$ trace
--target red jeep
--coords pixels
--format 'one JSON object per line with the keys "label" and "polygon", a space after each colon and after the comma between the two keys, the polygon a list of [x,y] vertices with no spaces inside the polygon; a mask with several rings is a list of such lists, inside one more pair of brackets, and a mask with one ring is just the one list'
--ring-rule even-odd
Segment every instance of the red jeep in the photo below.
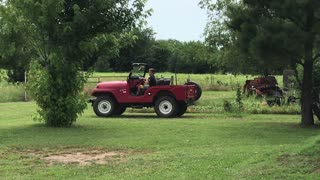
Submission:
{"label": "red jeep", "polygon": [[170,118],[182,116],[187,111],[187,106],[198,100],[201,95],[201,89],[197,84],[190,82],[185,85],[171,85],[171,79],[157,79],[157,85],[149,88],[145,90],[138,95],[136,93],[139,86],[145,84],[145,78],[148,68],[147,64],[135,63],[133,65],[133,69],[130,73],[126,81],[120,81],[104,82],[97,85],[97,87],[92,91],[92,96],[96,98],[90,100],[93,106],[94,111],[97,116],[103,117],[118,116],[123,114],[128,107],[137,108],[150,107],[154,107],[156,114],[160,117]]}

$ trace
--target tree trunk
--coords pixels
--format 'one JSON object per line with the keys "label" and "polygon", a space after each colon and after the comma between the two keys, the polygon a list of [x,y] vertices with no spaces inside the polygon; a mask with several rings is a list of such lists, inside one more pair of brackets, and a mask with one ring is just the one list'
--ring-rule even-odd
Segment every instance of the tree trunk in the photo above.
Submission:
{"label": "tree trunk", "polygon": [[312,59],[307,60],[307,57],[304,65],[304,70],[302,88],[301,100],[302,104],[301,109],[302,117],[301,121],[302,125],[306,126],[310,126],[314,125],[314,120],[312,108],[313,101],[312,98],[312,90],[313,84],[312,80],[313,72],[313,64],[312,57],[309,57]]}

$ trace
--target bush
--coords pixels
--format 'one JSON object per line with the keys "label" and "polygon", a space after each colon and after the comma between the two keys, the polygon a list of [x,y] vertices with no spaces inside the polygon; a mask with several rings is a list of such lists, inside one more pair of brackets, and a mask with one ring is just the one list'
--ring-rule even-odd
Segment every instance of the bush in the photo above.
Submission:
{"label": "bush", "polygon": [[224,100],[224,102],[223,106],[225,111],[227,112],[231,112],[233,108],[232,104],[228,101],[226,100]]}
{"label": "bush", "polygon": [[224,111],[230,113],[239,113],[260,114],[300,114],[301,110],[301,106],[297,103],[289,105],[284,105],[280,106],[276,105],[271,107],[266,103],[266,99],[262,98],[251,97],[244,99],[243,100],[243,96],[241,92],[241,88],[238,88],[236,92],[236,96],[234,100],[228,101],[229,100],[224,100],[223,107]]}
{"label": "bush", "polygon": [[[86,107],[86,100],[85,96],[82,92],[83,90],[83,86],[86,81],[87,76],[71,67],[67,67],[62,63],[53,69],[57,72],[55,74],[44,68],[37,62],[33,62],[30,69],[29,78],[28,88],[32,94],[33,99],[37,102],[37,104],[40,108],[38,112],[41,118],[41,120],[45,120],[46,125],[53,127],[70,127],[76,120],[79,115],[81,115]],[[60,87],[58,88],[52,88],[54,87]]]}

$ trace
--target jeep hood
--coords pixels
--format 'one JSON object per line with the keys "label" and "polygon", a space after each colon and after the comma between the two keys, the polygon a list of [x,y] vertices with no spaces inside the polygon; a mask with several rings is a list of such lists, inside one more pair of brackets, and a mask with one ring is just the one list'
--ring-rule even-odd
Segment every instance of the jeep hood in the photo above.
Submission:
{"label": "jeep hood", "polygon": [[110,81],[112,82],[107,82],[99,83],[97,86],[98,89],[113,88],[125,88],[127,86],[127,82],[125,81]]}

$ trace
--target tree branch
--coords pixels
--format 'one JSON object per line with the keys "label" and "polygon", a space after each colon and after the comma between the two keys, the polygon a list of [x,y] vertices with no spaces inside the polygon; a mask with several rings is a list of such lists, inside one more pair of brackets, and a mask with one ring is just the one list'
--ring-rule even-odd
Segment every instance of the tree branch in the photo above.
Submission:
{"label": "tree branch", "polygon": [[[294,71],[294,75],[300,89],[302,88],[302,81],[299,76],[299,71],[298,73],[297,65],[296,64],[292,62],[290,66],[291,66],[291,67]],[[294,61],[296,61],[295,59]]]}
{"label": "tree branch", "polygon": [[320,58],[320,53],[316,54],[313,58],[313,60],[316,60]]}
{"label": "tree branch", "polygon": [[295,24],[300,28],[303,29],[304,28],[304,24],[298,20],[294,19],[294,18],[290,16],[286,18]]}

